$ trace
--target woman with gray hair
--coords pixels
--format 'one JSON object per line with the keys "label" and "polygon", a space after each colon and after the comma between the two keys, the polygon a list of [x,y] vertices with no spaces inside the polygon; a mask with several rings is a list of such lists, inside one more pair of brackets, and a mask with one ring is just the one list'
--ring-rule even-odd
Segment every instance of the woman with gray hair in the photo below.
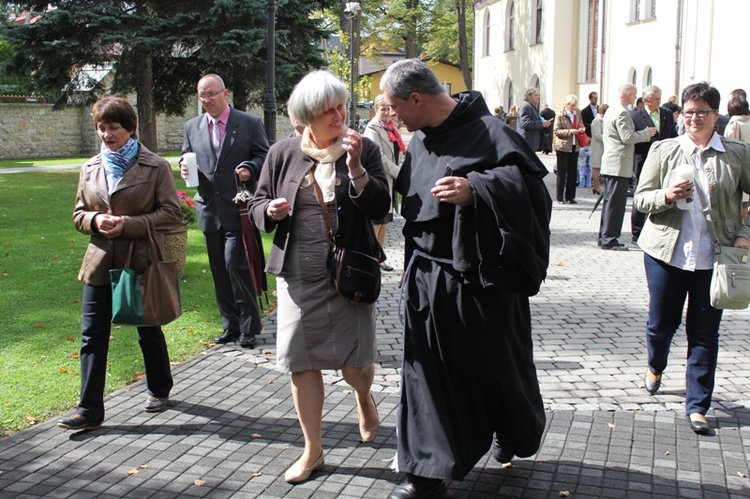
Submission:
{"label": "woman with gray hair", "polygon": [[581,147],[575,134],[586,132],[582,120],[580,111],[577,107],[577,97],[571,94],[566,97],[563,110],[556,115],[553,128],[556,139],[554,145],[557,157],[557,169],[556,198],[558,203],[578,204],[575,198],[576,194],[577,172],[578,155]]}
{"label": "woman with gray hair", "polygon": [[325,394],[322,370],[340,370],[344,378],[355,390],[359,417],[358,424],[362,441],[371,442],[380,428],[377,408],[370,389],[374,378],[374,362],[376,353],[374,304],[353,304],[338,294],[331,281],[327,264],[330,252],[326,218],[330,219],[336,245],[362,251],[361,244],[366,241],[377,247],[371,221],[381,219],[388,213],[390,201],[378,146],[346,127],[348,92],[346,86],[329,71],[314,71],[303,78],[294,89],[288,103],[289,113],[306,126],[300,136],[277,142],[269,149],[250,208],[252,217],[259,229],[268,232],[276,230],[265,271],[277,276],[278,315],[277,324],[277,360],[279,367],[291,372],[292,397],[305,440],[304,455],[285,472],[286,481],[293,484],[299,483],[324,466],[321,420]]}

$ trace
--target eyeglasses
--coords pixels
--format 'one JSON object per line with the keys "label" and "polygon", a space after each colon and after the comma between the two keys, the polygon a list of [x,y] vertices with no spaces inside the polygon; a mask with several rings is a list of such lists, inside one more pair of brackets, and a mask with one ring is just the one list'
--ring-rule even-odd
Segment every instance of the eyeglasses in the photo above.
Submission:
{"label": "eyeglasses", "polygon": [[683,116],[687,118],[691,118],[695,117],[704,118],[710,114],[717,111],[713,109],[709,109],[707,110],[693,110],[683,111]]}
{"label": "eyeglasses", "polygon": [[224,90],[221,90],[217,91],[211,91],[204,93],[199,94],[198,97],[200,100],[205,101],[210,100],[214,98],[218,95],[222,93]]}

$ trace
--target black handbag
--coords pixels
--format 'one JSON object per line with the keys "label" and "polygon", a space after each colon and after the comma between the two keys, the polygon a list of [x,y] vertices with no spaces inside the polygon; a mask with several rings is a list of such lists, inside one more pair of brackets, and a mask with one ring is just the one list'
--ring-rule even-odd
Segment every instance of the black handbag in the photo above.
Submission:
{"label": "black handbag", "polygon": [[[322,192],[316,180],[313,185],[325,219],[331,251],[328,260],[331,280],[338,294],[355,304],[373,304],[379,296],[381,287],[381,275],[380,260],[371,254],[361,251],[336,245],[329,213],[323,198]],[[379,246],[373,232],[372,223],[368,223],[368,228],[372,235],[376,247],[372,254],[379,254]]]}

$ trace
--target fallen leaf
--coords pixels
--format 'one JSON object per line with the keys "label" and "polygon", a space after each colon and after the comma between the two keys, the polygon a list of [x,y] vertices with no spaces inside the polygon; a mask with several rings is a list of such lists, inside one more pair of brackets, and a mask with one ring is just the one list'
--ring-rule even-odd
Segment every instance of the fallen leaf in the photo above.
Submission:
{"label": "fallen leaf", "polygon": [[666,451],[664,454],[665,456],[669,456],[670,455],[670,451]]}
{"label": "fallen leaf", "polygon": [[353,390],[345,389],[347,390],[343,390],[344,395],[345,394],[349,394],[353,393]]}
{"label": "fallen leaf", "polygon": [[737,472],[737,475],[742,478],[747,478],[748,475],[744,473],[740,472]]}
{"label": "fallen leaf", "polygon": [[2,276],[7,276],[9,275],[6,269],[5,268],[2,272]]}
{"label": "fallen leaf", "polygon": [[252,477],[257,477],[262,476],[262,473],[258,472],[252,474]]}
{"label": "fallen leaf", "polygon": [[270,385],[274,384],[274,381],[273,380],[269,380],[267,384]]}
{"label": "fallen leaf", "polygon": [[148,465],[139,465],[139,468],[143,469],[147,469],[148,467]]}
{"label": "fallen leaf", "polygon": [[501,464],[501,468],[508,468],[512,467],[512,462],[506,462],[508,463],[503,463]]}
{"label": "fallen leaf", "polygon": [[71,359],[77,359],[79,358],[79,354],[77,353],[73,353],[69,355],[70,360]]}
{"label": "fallen leaf", "polygon": [[261,435],[257,433],[254,433],[250,435],[252,439],[253,438],[261,438]]}
{"label": "fallen leaf", "polygon": [[559,491],[559,496],[562,497],[568,497],[570,496],[570,492],[566,490],[564,491]]}
{"label": "fallen leaf", "polygon": [[269,357],[273,355],[273,353],[269,351],[265,351],[267,352],[264,352],[264,355]]}
{"label": "fallen leaf", "polygon": [[80,299],[74,299],[74,303],[80,303]]}
{"label": "fallen leaf", "polygon": [[128,475],[133,475],[138,474],[139,471],[138,470],[133,468],[134,469],[129,469],[127,472]]}
{"label": "fallen leaf", "polygon": [[41,322],[38,322],[33,325],[34,328],[40,328],[45,327],[45,324]]}
{"label": "fallen leaf", "polygon": [[75,341],[73,337],[72,336],[68,336],[70,337],[67,337],[67,341]]}
{"label": "fallen leaf", "polygon": [[206,484],[206,481],[201,479],[197,479],[192,483],[197,486],[202,486]]}
{"label": "fallen leaf", "polygon": [[138,372],[136,374],[136,379],[141,380],[142,380],[146,379],[146,374]]}
{"label": "fallen leaf", "polygon": [[556,263],[553,265],[558,266],[566,266],[566,264],[561,262],[557,262],[559,263]]}
{"label": "fallen leaf", "polygon": [[616,427],[616,425],[612,423],[608,423],[609,428],[611,429],[615,429]]}
{"label": "fallen leaf", "polygon": [[54,254],[53,257],[53,259],[59,259],[59,255],[58,254]]}

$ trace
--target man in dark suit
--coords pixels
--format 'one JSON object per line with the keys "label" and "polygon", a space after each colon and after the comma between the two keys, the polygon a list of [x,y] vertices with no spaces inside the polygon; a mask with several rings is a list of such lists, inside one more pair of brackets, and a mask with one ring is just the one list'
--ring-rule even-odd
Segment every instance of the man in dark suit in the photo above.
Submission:
{"label": "man in dark suit", "polygon": [[[249,191],[254,192],[269,145],[261,120],[257,116],[234,109],[226,102],[229,93],[219,75],[209,74],[200,79],[197,86],[198,96],[206,112],[186,123],[182,153],[195,152],[199,171],[199,183],[196,201],[199,228],[203,231],[215,287],[216,299],[224,331],[215,341],[220,344],[239,340],[241,347],[252,348],[255,344],[255,337],[260,331],[260,314],[243,245],[239,208],[233,201],[240,182],[245,183]],[[182,177],[187,178],[187,167],[181,158]]]}
{"label": "man in dark suit", "polygon": [[589,105],[581,109],[581,117],[586,130],[586,135],[591,139],[591,124],[598,115],[598,94],[595,92],[591,92],[588,96],[590,102]]}
{"label": "man in dark suit", "polygon": [[530,146],[533,151],[540,151],[542,143],[543,130],[551,126],[553,120],[541,120],[538,110],[538,106],[540,99],[539,89],[533,87],[526,90],[524,97],[525,101],[517,113],[517,130]]}
{"label": "man in dark suit", "polygon": [[[643,130],[649,127],[656,127],[656,133],[649,141],[635,144],[634,168],[635,183],[634,188],[636,188],[641,171],[651,146],[655,142],[677,136],[673,112],[661,107],[661,89],[653,84],[645,88],[642,97],[645,106],[641,109],[634,108],[631,114],[635,131]],[[631,223],[632,243],[636,243],[645,222],[646,215],[638,211],[633,203],[631,214]]]}

